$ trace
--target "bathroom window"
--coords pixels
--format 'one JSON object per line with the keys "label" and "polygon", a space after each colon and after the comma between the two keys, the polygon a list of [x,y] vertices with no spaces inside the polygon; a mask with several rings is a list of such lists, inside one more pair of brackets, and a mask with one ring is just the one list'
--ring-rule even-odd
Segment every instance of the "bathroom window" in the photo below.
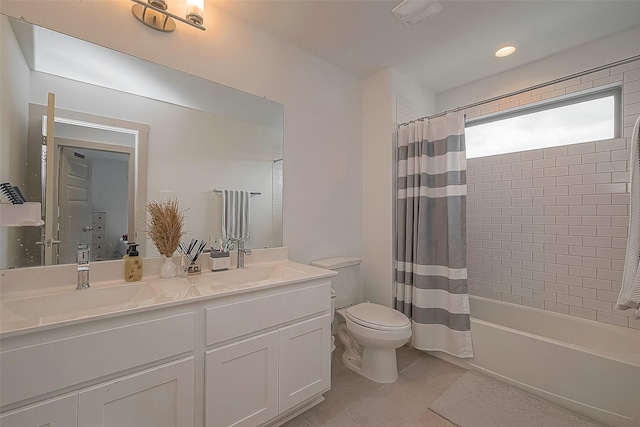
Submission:
{"label": "bathroom window", "polygon": [[467,120],[465,132],[467,158],[473,158],[594,141],[619,137],[620,109],[620,87],[552,102],[510,112],[498,113],[489,117]]}

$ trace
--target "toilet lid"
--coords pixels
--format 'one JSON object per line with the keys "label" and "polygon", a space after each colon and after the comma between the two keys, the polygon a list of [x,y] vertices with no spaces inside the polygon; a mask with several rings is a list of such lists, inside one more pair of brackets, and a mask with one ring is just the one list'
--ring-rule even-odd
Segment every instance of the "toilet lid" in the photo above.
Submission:
{"label": "toilet lid", "polygon": [[346,314],[349,319],[363,326],[379,330],[393,330],[406,328],[410,326],[409,320],[405,315],[398,311],[382,305],[370,303],[363,303],[350,307],[346,310]]}

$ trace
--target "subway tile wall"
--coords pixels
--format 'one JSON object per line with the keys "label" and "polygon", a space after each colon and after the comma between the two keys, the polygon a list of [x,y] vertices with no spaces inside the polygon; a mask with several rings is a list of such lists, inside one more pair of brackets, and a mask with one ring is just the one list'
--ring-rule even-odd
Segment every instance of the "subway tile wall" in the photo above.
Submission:
{"label": "subway tile wall", "polygon": [[480,116],[576,92],[613,84],[622,85],[623,119],[623,136],[619,139],[593,142],[472,159],[468,160],[467,234],[469,290],[471,294],[623,326],[640,329],[640,322],[632,317],[633,312],[615,310],[615,303],[621,284],[628,230],[629,206],[629,163],[632,127],[640,113],[640,61],[635,61],[479,106],[466,112],[468,117]]}
{"label": "subway tile wall", "polygon": [[425,107],[414,101],[406,97],[396,94],[396,123],[400,124],[415,120],[425,116]]}

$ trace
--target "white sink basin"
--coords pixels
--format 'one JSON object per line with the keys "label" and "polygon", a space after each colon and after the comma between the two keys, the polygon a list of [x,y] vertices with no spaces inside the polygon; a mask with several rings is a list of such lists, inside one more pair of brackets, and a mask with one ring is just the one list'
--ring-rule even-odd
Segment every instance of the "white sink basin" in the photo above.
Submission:
{"label": "white sink basin", "polygon": [[149,286],[141,281],[122,285],[76,290],[69,292],[3,301],[0,306],[3,311],[7,310],[13,315],[24,319],[45,318],[53,316],[65,316],[71,313],[77,313],[89,310],[103,310],[112,307],[156,298],[158,294]]}
{"label": "white sink basin", "polygon": [[274,283],[304,274],[302,271],[281,265],[273,265],[275,266],[255,267],[249,267],[242,269],[232,270],[213,274],[209,277],[216,282],[229,286],[251,286],[267,282]]}

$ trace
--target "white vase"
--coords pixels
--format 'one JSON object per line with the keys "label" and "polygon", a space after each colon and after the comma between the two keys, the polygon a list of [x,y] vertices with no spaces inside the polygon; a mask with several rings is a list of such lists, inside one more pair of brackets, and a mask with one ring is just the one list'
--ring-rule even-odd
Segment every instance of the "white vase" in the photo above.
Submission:
{"label": "white vase", "polygon": [[164,264],[161,266],[160,275],[161,278],[172,278],[177,276],[177,267],[174,262],[173,263],[172,257],[166,257],[165,260]]}

